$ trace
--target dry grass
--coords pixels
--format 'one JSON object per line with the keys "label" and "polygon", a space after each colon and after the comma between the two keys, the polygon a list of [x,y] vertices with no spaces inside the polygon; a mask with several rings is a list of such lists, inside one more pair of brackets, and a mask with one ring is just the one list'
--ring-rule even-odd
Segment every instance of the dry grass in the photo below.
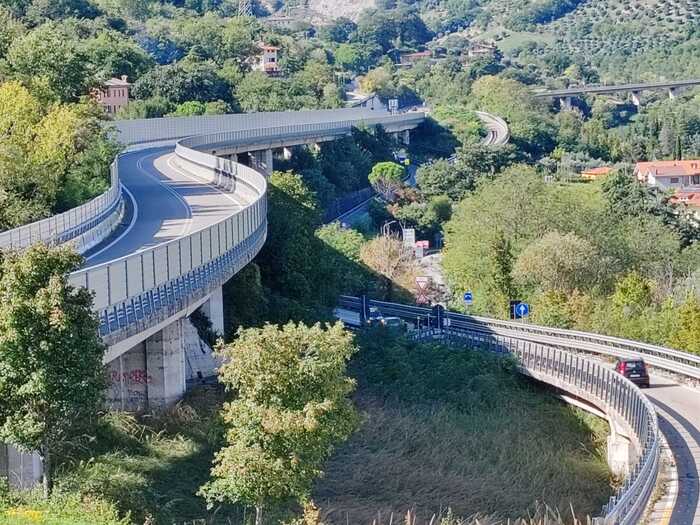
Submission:
{"label": "dry grass", "polygon": [[[468,352],[454,356],[455,350],[442,349],[437,357],[448,365],[426,366],[424,353],[416,360],[414,350],[394,354],[390,359],[401,359],[405,376],[377,385],[370,384],[380,357],[361,364],[356,372],[370,378],[362,382],[357,401],[364,416],[363,426],[327,465],[325,478],[318,483],[314,497],[327,524],[365,523],[369,524],[402,523],[408,509],[415,524],[440,523],[450,510],[452,516],[473,516],[466,523],[498,523],[503,519],[533,516],[541,521],[552,518],[537,501],[568,512],[573,505],[580,519],[597,512],[610,494],[610,477],[604,457],[605,424],[560,403],[534,385],[516,377],[492,360],[479,358],[477,378],[473,375],[474,363]],[[460,391],[450,375],[462,373],[464,390]],[[421,392],[419,384],[430,384],[430,391]],[[455,518],[444,523],[461,523]],[[415,396],[411,392],[411,385],[416,385]],[[381,373],[388,371],[382,362]]]}

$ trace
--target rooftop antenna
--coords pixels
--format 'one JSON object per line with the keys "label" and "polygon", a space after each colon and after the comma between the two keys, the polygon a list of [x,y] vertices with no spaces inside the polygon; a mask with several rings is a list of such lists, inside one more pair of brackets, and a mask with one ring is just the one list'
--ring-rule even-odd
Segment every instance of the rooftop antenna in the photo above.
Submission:
{"label": "rooftop antenna", "polygon": [[253,16],[253,9],[252,0],[239,0],[238,16]]}

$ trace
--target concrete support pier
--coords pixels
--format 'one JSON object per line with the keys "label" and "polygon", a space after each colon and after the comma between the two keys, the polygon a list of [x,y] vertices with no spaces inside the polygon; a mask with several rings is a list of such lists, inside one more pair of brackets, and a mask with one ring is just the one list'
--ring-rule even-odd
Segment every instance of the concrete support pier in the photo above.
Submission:
{"label": "concrete support pier", "polygon": [[632,91],[631,94],[631,98],[633,105],[639,107],[641,106],[640,93],[639,91]]}
{"label": "concrete support pier", "polygon": [[223,287],[219,287],[212,291],[210,298],[201,307],[201,311],[205,314],[212,324],[212,329],[223,336],[225,330],[224,323],[223,289]]}
{"label": "concrete support pier", "polygon": [[617,433],[613,429],[611,434],[607,437],[607,461],[613,474],[617,476],[628,476],[631,466],[635,461],[635,448],[628,438]]}
{"label": "concrete support pier", "polygon": [[271,148],[266,150],[256,151],[250,152],[250,155],[253,167],[263,173],[264,175],[269,177],[273,171],[273,152]]}
{"label": "concrete support pier", "polygon": [[32,453],[22,452],[13,446],[0,443],[0,477],[7,479],[11,488],[16,489],[28,489],[32,488],[41,482],[42,475],[43,471],[41,459],[37,453]]}
{"label": "concrete support pier", "polygon": [[185,355],[185,343],[183,333],[183,320],[178,320],[167,326],[107,365],[110,383],[107,395],[107,403],[114,409],[138,412],[143,411],[156,411],[164,409],[176,403],[184,395],[186,386]]}

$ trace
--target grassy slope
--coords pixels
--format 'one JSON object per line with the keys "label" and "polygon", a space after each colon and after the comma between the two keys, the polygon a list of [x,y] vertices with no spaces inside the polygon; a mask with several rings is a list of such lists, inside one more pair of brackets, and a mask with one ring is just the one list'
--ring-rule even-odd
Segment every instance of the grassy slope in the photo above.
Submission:
{"label": "grassy slope", "polygon": [[[452,506],[456,514],[467,515],[478,511],[515,516],[532,509],[535,499],[566,510],[570,501],[581,513],[594,512],[608,496],[609,476],[601,451],[606,426],[562,405],[487,355],[437,347],[409,348],[377,334],[361,339],[362,350],[351,368],[359,383],[357,401],[366,419],[360,431],[335,455],[314,495],[324,514],[329,514],[333,523],[356,523],[369,525],[378,512],[403,514],[413,508],[423,518]],[[56,515],[61,504],[61,525],[120,525],[110,512],[109,503],[115,503],[122,515],[130,515],[132,523],[179,524],[213,516],[196,492],[208,477],[212,457],[222,432],[215,413],[223,398],[219,391],[204,390],[191,396],[173,412],[162,418],[136,418],[123,414],[107,414],[89,446],[62,465],[57,490],[69,498],[70,504],[56,502],[42,517]],[[52,521],[32,521],[33,510],[47,506],[31,501],[10,505],[23,511],[8,522],[0,503],[0,523],[58,525]],[[243,511],[235,506],[218,509],[214,523],[242,523]],[[102,505],[104,519],[92,518]],[[89,497],[87,504],[80,502],[79,493]]]}
{"label": "grassy slope", "polygon": [[[110,414],[104,418],[91,449],[64,466],[58,486],[65,491],[86,493],[103,497],[115,503],[122,513],[130,513],[134,523],[141,524],[150,516],[154,523],[168,525],[209,516],[204,500],[196,495],[197,490],[208,479],[213,455],[221,434],[216,411],[220,406],[222,395],[218,390],[205,390],[194,393],[170,413],[160,418],[137,418],[124,414]],[[217,516],[226,524],[229,517],[237,523],[241,518],[240,508],[227,507],[219,510]]]}
{"label": "grassy slope", "polygon": [[362,428],[335,456],[327,467],[326,476],[317,486],[314,497],[330,523],[370,523],[381,515],[379,523],[388,523],[392,512],[395,520],[411,509],[425,522],[449,508],[457,515],[468,516],[477,513],[497,513],[505,518],[523,516],[534,509],[536,500],[567,512],[570,504],[582,515],[597,512],[609,495],[609,476],[604,457],[605,423],[562,404],[540,389],[499,365],[493,358],[459,349],[418,347],[406,350],[376,336],[363,341],[364,355],[356,362],[355,374],[361,380],[357,400],[364,416]]}

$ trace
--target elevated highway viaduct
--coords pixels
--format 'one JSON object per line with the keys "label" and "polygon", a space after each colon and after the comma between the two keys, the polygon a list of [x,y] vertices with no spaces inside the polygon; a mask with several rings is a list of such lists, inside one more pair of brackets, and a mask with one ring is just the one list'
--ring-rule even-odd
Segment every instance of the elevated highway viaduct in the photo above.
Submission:
{"label": "elevated highway viaduct", "polygon": [[76,287],[86,287],[94,293],[94,307],[100,321],[100,335],[108,347],[105,358],[112,384],[107,398],[114,407],[131,410],[159,409],[175,402],[185,391],[188,369],[185,347],[193,334],[187,317],[201,306],[217,331],[223,332],[222,285],[257,255],[267,236],[267,176],[272,172],[273,152],[302,144],[315,144],[349,135],[354,127],[380,125],[403,140],[426,118],[419,112],[397,115],[363,109],[291,112],[125,121],[114,123],[116,137],[126,148],[113,163],[111,189],[87,204],[58,216],[0,234],[0,249],[24,248],[38,241],[53,244],[72,243],[86,258],[85,267],[69,276],[69,282]]}
{"label": "elevated highway viaduct", "polygon": [[599,85],[579,86],[561,89],[547,90],[538,90],[533,93],[535,98],[551,98],[559,101],[562,107],[571,108],[573,97],[589,94],[604,94],[629,93],[632,101],[637,106],[641,105],[641,100],[640,96],[642,91],[656,91],[665,90],[670,98],[674,98],[680,89],[700,86],[700,79],[691,79],[689,80],[670,81],[647,83],[635,83],[615,85]]}

